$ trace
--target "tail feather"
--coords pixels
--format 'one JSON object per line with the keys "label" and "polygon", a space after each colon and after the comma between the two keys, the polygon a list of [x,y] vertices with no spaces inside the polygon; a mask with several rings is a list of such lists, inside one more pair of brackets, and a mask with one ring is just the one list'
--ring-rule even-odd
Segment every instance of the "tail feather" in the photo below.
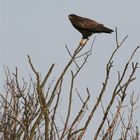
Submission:
{"label": "tail feather", "polygon": [[115,32],[113,30],[104,26],[101,26],[103,27],[99,30],[102,32],[106,33],[110,33]]}

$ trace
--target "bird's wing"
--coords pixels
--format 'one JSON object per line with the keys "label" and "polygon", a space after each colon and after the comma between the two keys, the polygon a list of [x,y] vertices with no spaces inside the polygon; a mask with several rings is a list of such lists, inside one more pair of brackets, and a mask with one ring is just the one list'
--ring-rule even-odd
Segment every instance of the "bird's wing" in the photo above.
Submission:
{"label": "bird's wing", "polygon": [[86,18],[82,19],[82,20],[78,22],[80,28],[88,31],[98,30],[99,28],[104,27],[104,25],[92,20],[88,19],[84,19]]}

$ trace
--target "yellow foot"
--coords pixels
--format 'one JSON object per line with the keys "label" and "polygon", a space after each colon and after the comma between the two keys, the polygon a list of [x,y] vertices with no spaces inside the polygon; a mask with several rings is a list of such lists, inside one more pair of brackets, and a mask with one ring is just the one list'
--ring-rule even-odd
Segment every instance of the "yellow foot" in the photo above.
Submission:
{"label": "yellow foot", "polygon": [[83,46],[87,43],[88,39],[81,39],[81,41],[79,43],[80,46]]}

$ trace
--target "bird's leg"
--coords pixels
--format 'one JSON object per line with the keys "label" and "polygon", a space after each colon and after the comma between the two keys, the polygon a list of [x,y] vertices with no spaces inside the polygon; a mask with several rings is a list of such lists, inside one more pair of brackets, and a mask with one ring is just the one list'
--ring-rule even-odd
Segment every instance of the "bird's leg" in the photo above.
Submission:
{"label": "bird's leg", "polygon": [[80,46],[83,46],[87,43],[88,39],[85,39],[83,37],[79,43]]}

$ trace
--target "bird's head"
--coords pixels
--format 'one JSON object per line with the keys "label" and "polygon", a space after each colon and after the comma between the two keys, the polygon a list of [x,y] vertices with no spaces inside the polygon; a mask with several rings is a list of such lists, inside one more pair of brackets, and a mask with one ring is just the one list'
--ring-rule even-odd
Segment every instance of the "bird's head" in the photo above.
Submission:
{"label": "bird's head", "polygon": [[71,20],[76,17],[78,16],[74,14],[70,14],[68,17],[70,21]]}

